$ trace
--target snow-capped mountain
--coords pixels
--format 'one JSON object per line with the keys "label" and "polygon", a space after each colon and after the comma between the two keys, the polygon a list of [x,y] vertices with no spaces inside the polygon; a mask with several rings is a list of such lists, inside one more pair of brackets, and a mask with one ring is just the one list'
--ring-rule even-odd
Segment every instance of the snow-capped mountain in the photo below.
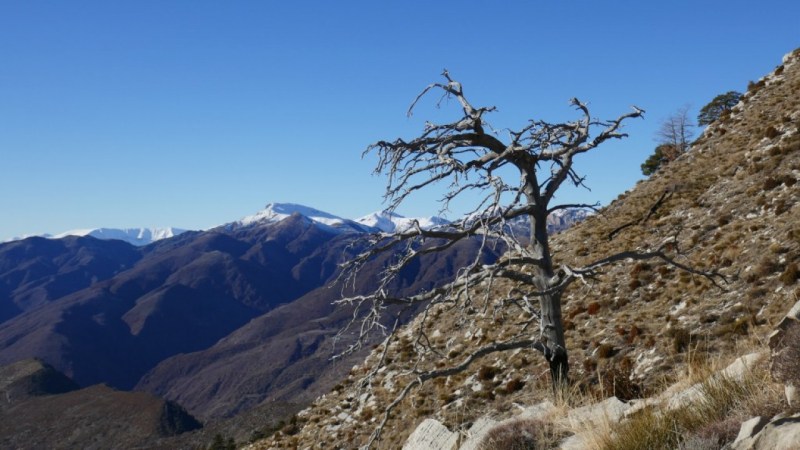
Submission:
{"label": "snow-capped mountain", "polygon": [[47,233],[26,235],[9,239],[4,242],[10,242],[25,239],[31,237],[42,237],[52,239],[60,239],[69,236],[90,236],[98,239],[107,240],[115,239],[124,241],[136,246],[143,246],[162,239],[171,238],[187,231],[188,230],[172,227],[164,228],[95,228],[71,230],[53,235]]}
{"label": "snow-capped mountain", "polygon": [[122,240],[137,246],[143,246],[159,240],[174,237],[188,230],[171,227],[165,228],[126,228],[122,229],[110,228],[98,228],[73,230],[50,236],[44,236],[50,238],[57,239],[69,236],[90,236],[99,239],[109,240],[111,239]]}
{"label": "snow-capped mountain", "polygon": [[[583,208],[567,208],[554,211],[547,216],[546,226],[548,234],[554,234],[565,230],[582,221],[594,213],[592,210]],[[519,236],[527,235],[530,231],[530,218],[526,216],[521,216],[511,220],[506,224],[512,232]]]}
{"label": "snow-capped mountain", "polygon": [[428,229],[447,224],[450,222],[437,216],[418,218],[408,218],[392,212],[384,211],[380,211],[368,215],[355,220],[357,222],[370,228],[376,228],[383,232],[389,233],[403,231],[413,226],[415,220],[422,229]]}
{"label": "snow-capped mountain", "polygon": [[450,223],[444,219],[437,217],[410,218],[386,211],[376,212],[354,220],[347,219],[307,206],[288,203],[271,203],[266,205],[264,209],[252,215],[247,216],[237,221],[223,226],[229,229],[234,229],[259,225],[276,223],[296,214],[300,215],[317,224],[342,232],[352,233],[375,232],[392,232],[405,230],[412,226],[416,220],[423,229],[427,229]]}
{"label": "snow-capped mountain", "polygon": [[[546,225],[548,234],[553,234],[565,230],[589,217],[595,212],[590,209],[586,208],[566,208],[555,210],[548,215]],[[524,215],[505,221],[506,231],[518,236],[527,236],[530,232],[530,218]],[[482,217],[477,214],[473,214],[466,218],[467,224]]]}
{"label": "snow-capped mountain", "polygon": [[[229,229],[233,229],[280,222],[294,214],[298,214],[317,224],[342,232],[354,233],[378,231],[388,233],[403,231],[413,226],[416,221],[422,229],[428,229],[449,224],[447,220],[436,216],[426,217],[405,217],[394,212],[382,211],[372,213],[354,220],[347,219],[307,206],[288,203],[270,203],[261,211],[224,226]],[[592,210],[573,208],[554,211],[548,218],[548,231],[553,233],[563,230],[593,214]],[[519,232],[523,234],[527,232],[527,218],[520,218],[511,224],[515,229],[519,227]]]}
{"label": "snow-capped mountain", "polygon": [[594,210],[583,208],[567,208],[554,211],[547,217],[547,224],[548,232],[551,233],[562,231],[594,214]]}
{"label": "snow-capped mountain", "polygon": [[[380,232],[389,233],[407,230],[417,222],[421,228],[428,229],[445,225],[451,222],[437,216],[423,217],[407,217],[388,211],[375,212],[354,220],[347,219],[307,206],[289,203],[269,203],[260,211],[219,227],[230,230],[277,223],[293,215],[299,215],[316,224],[340,233],[359,233]],[[171,238],[187,231],[179,228],[167,227],[163,228],[93,228],[72,230],[56,234],[35,234],[9,239],[3,242],[15,241],[35,236],[58,239],[68,236],[87,236],[107,240],[111,239],[122,240],[136,246],[143,246],[162,239]],[[548,231],[552,233],[563,230],[593,214],[589,209],[576,209],[555,210],[548,218]],[[521,218],[510,225],[524,235],[527,231],[527,218]]]}
{"label": "snow-capped mountain", "polygon": [[228,229],[235,229],[260,225],[277,223],[293,215],[300,215],[318,224],[340,232],[366,232],[373,231],[352,220],[342,218],[329,213],[318,210],[314,208],[302,205],[289,203],[269,203],[260,211],[252,215],[246,216],[239,220],[222,226]]}

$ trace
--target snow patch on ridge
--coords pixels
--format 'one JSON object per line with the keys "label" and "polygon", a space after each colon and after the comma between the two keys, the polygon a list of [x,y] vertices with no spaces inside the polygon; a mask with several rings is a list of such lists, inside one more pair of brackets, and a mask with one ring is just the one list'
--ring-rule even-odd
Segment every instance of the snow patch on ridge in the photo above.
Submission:
{"label": "snow patch on ridge", "polygon": [[306,217],[316,222],[335,227],[343,225],[347,220],[337,216],[309,207],[301,205],[288,203],[268,203],[264,209],[255,214],[244,217],[235,223],[240,226],[248,226],[253,224],[262,222],[271,223],[279,222],[296,213]]}
{"label": "snow patch on ridge", "polygon": [[110,240],[112,239],[121,240],[136,246],[144,246],[156,241],[173,237],[185,232],[188,230],[172,227],[164,228],[126,228],[122,229],[110,228],[97,228],[77,229],[64,232],[53,235],[48,233],[24,235],[20,237],[16,237],[9,239],[3,242],[11,242],[25,239],[31,237],[41,237],[51,239],[60,239],[69,236],[89,236],[103,240]]}
{"label": "snow patch on ridge", "polygon": [[392,212],[382,211],[373,213],[355,220],[357,222],[370,228],[376,228],[385,233],[401,232],[410,228],[417,222],[422,229],[429,229],[448,224],[448,221],[439,217],[408,218]]}
{"label": "snow patch on ridge", "polygon": [[140,246],[144,246],[156,241],[173,237],[185,232],[187,230],[171,227],[165,228],[126,228],[122,229],[108,228],[78,229],[65,232],[51,236],[45,236],[54,239],[59,239],[68,236],[90,236],[99,239],[108,240],[113,239],[125,241],[133,245]]}
{"label": "snow patch on ridge", "polygon": [[302,205],[289,203],[269,203],[260,211],[255,214],[244,217],[239,220],[229,224],[223,225],[226,228],[231,229],[277,223],[291,216],[296,214],[306,218],[315,223],[336,232],[349,233],[360,233],[374,231],[354,221],[342,218],[329,213],[318,210],[314,208]]}

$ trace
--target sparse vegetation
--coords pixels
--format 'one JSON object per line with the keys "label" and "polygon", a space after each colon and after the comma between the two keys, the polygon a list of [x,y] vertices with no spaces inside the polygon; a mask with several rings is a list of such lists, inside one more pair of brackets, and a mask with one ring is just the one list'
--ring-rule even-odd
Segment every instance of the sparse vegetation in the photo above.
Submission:
{"label": "sparse vegetation", "polygon": [[800,271],[797,263],[792,263],[788,265],[782,274],[781,273],[780,279],[783,284],[788,286],[794,284],[800,277]]}
{"label": "sparse vegetation", "polygon": [[690,449],[694,445],[704,443],[718,449],[735,439],[742,421],[754,416],[772,417],[784,408],[781,390],[770,380],[768,370],[756,368],[745,372],[741,380],[723,376],[710,377],[703,382],[700,388],[701,395],[698,400],[673,409],[661,410],[647,408],[617,426],[614,433],[608,436],[602,447],[606,450],[655,450]]}
{"label": "sparse vegetation", "polygon": [[781,341],[778,346],[778,351],[773,360],[773,373],[777,379],[785,383],[800,387],[800,324],[795,323],[786,330]]}
{"label": "sparse vegetation", "polygon": [[236,445],[233,438],[225,438],[219,433],[214,436],[212,443],[209,445],[208,450],[236,450]]}
{"label": "sparse vegetation", "polygon": [[[574,285],[564,293],[566,341],[572,350],[571,363],[577,386],[591,397],[618,385],[624,377],[610,372],[630,364],[630,380],[647,396],[661,392],[665,385],[686,380],[688,369],[697,362],[737,355],[744,342],[763,341],[800,295],[797,279],[787,285],[783,274],[792,271],[800,250],[800,210],[795,206],[800,195],[796,172],[800,170],[800,133],[784,119],[800,117],[799,101],[800,71],[795,61],[784,68],[785,84],[763,83],[762,92],[747,94],[746,104],[726,121],[713,123],[688,157],[680,159],[630,191],[622,194],[599,214],[551,240],[552,251],[561,260],[587,261],[595,254],[656,243],[673,243],[683,260],[706,267],[723,267],[731,282],[723,293],[709,290],[710,283],[679,270],[653,263],[648,271],[631,265],[618,267],[586,283]],[[478,357],[469,376],[448,376],[444,382],[422,389],[436,405],[431,413],[452,431],[465,429],[481,415],[512,417],[519,409],[512,405],[532,405],[549,397],[547,366],[532,352],[524,350],[511,355]],[[734,391],[734,404],[715,403],[726,413],[709,415],[688,428],[681,425],[706,407],[697,406],[665,417],[655,408],[634,414],[630,425],[614,426],[625,434],[607,448],[721,448],[719,442],[738,432],[741,421],[759,413],[769,417],[782,408],[780,388],[762,374],[756,374],[757,385],[745,381],[745,392]],[[508,336],[513,317],[500,326],[491,319],[495,311],[478,309],[468,320],[459,321],[443,306],[435,328],[454,339],[449,345],[445,338],[436,351],[464,358],[483,338],[463,338],[467,332],[475,336],[479,330],[491,330],[495,335]],[[495,399],[483,399],[471,390],[481,366],[502,367],[502,380],[521,379],[526,384],[513,393],[505,393],[508,381],[494,387]],[[411,413],[413,406],[409,400],[397,406],[397,416],[381,445],[400,447],[418,423]],[[650,206],[666,191],[673,193],[647,222],[628,226],[609,239],[610,232],[648,214]],[[620,350],[609,358],[599,358],[593,353],[602,342]],[[356,442],[365,443],[371,430],[367,423],[349,425],[358,430]],[[507,298],[514,285],[497,284],[491,294],[495,298]],[[655,278],[631,291],[629,284],[647,271]],[[784,132],[771,141],[764,140],[764,130],[771,125]],[[400,374],[410,366],[392,364],[385,373]],[[384,392],[376,403],[386,405],[394,398]],[[766,176],[781,182],[765,191]],[[573,398],[565,404],[573,406],[589,399]],[[587,314],[588,304],[597,303],[595,314]],[[354,375],[348,382],[351,390],[359,378]],[[325,399],[319,403],[328,406],[333,400]],[[424,329],[429,337],[434,328]]]}
{"label": "sparse vegetation", "polygon": [[499,425],[490,430],[478,447],[479,450],[523,450],[555,448],[562,437],[550,423],[534,419],[519,419],[511,422]]}

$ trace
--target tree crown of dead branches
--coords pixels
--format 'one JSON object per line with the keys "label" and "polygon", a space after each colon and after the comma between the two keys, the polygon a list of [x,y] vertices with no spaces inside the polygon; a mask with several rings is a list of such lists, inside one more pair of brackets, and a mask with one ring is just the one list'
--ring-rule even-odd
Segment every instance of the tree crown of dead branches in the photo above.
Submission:
{"label": "tree crown of dead branches", "polygon": [[[377,154],[375,173],[387,176],[385,199],[391,212],[414,193],[441,181],[450,183],[442,199],[444,209],[455,199],[470,193],[479,193],[474,209],[457,221],[426,230],[417,223],[408,228],[391,233],[377,233],[369,237],[365,249],[344,265],[340,280],[353,287],[360,268],[381,253],[392,252],[394,260],[385,266],[375,287],[367,294],[345,297],[336,303],[353,307],[353,317],[341,334],[355,330],[355,341],[344,353],[355,351],[378,330],[388,334],[378,362],[361,383],[366,387],[386,360],[390,342],[397,337],[399,318],[387,321],[384,316],[392,306],[423,309],[411,332],[418,359],[406,374],[410,380],[385,411],[384,417],[369,441],[368,448],[378,437],[392,410],[415,387],[432,378],[451,375],[466,369],[475,359],[491,353],[519,348],[534,348],[548,358],[554,382],[567,380],[568,367],[560,305],[561,294],[573,281],[592,279],[606,266],[632,260],[660,259],[688,272],[703,275],[717,285],[720,274],[698,271],[675,260],[678,239],[668,239],[655,248],[626,251],[604,256],[579,268],[563,263],[556,267],[551,257],[546,226],[547,216],[559,209],[598,206],[586,204],[550,204],[564,181],[582,187],[585,179],[573,169],[574,159],[608,141],[627,137],[621,130],[624,121],[643,116],[644,110],[633,105],[632,111],[610,120],[593,119],[586,104],[574,98],[569,101],[578,113],[578,119],[557,124],[533,119],[520,129],[496,132],[486,118],[496,107],[475,107],[468,101],[461,84],[444,71],[443,82],[430,84],[414,99],[408,111],[409,116],[423,96],[440,91],[442,99],[456,99],[463,117],[453,122],[441,124],[426,123],[420,135],[410,140],[379,141],[369,146],[364,154]],[[479,307],[496,315],[515,307],[531,318],[518,324],[517,331],[511,338],[486,344],[453,363],[441,364],[448,358],[434,347],[426,333],[431,309],[438,304],[462,314]],[[404,269],[424,255],[444,251],[465,240],[476,239],[481,245],[474,259],[459,269],[453,282],[415,295],[397,296],[391,288]],[[670,194],[665,191],[646,216],[611,232],[609,240],[629,226],[645,223]],[[482,250],[501,247],[505,255],[490,264],[481,259]],[[490,295],[495,279],[509,280],[504,295]],[[514,222],[524,221],[528,232],[520,235]],[[519,178],[510,177],[504,168],[517,171]],[[530,330],[533,323],[540,325],[538,334]]]}

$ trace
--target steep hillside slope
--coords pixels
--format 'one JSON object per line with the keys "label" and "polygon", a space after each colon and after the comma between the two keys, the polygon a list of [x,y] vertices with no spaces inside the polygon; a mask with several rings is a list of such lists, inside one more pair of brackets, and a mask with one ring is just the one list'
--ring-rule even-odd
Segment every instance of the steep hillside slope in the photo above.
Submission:
{"label": "steep hillside slope", "polygon": [[[572,287],[565,296],[567,340],[571,358],[572,376],[583,392],[601,391],[629,399],[654,392],[698,360],[725,359],[737,353],[738,346],[764,336],[800,296],[797,280],[800,251],[800,119],[800,50],[786,56],[781,67],[751,86],[741,103],[729,114],[710,126],[690,151],[604,208],[601,212],[552,240],[556,260],[572,264],[586,262],[627,249],[654,249],[666,244],[682,263],[722,273],[728,281],[719,289],[707,280],[656,262],[623,264],[610,269],[596,279]],[[464,373],[430,382],[399,404],[387,423],[378,448],[400,448],[411,431],[427,417],[435,417],[454,431],[463,430],[484,413],[503,418],[550,396],[548,369],[540,354],[530,350],[482,357]],[[418,349],[411,336],[412,322],[388,348],[389,367],[372,377],[369,390],[359,389],[356,382],[378,358],[382,345],[337,388],[298,415],[295,424],[250,448],[354,448],[364,443],[381,418],[381,411],[393,400],[408,377],[404,374]],[[485,308],[479,303],[470,317],[455,317],[442,307],[430,312],[437,319],[435,328],[425,330],[440,353],[455,358],[480,345],[512,335],[522,313],[511,308],[497,315],[492,301],[504,298],[509,286],[497,285]]]}

